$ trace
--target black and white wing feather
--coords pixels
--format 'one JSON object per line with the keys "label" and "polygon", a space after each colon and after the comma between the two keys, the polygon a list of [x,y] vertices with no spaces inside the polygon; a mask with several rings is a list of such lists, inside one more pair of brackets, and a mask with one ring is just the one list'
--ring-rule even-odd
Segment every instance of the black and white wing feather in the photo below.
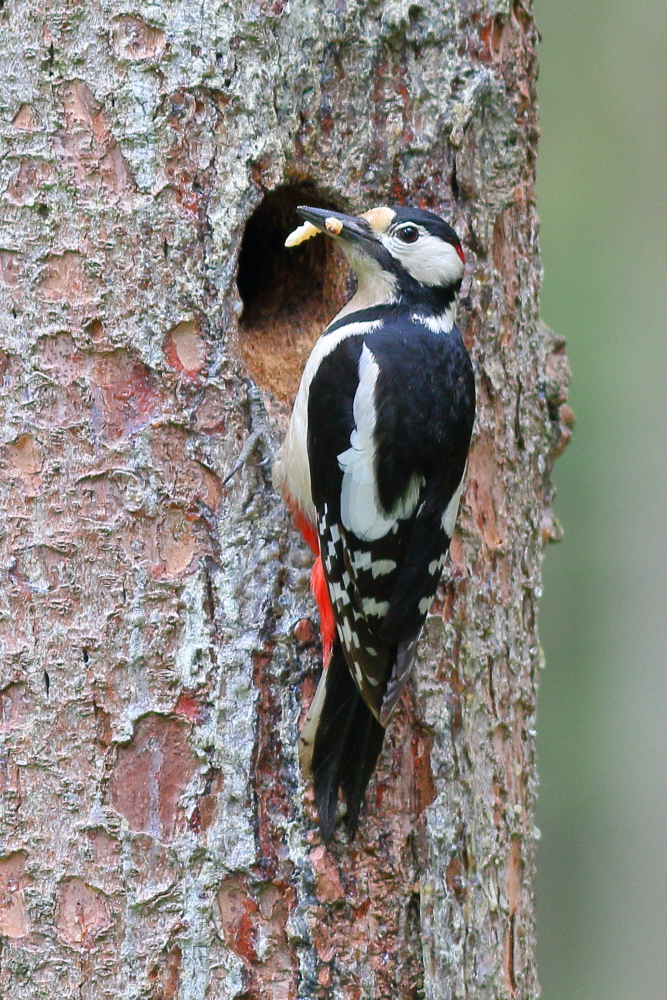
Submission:
{"label": "black and white wing feather", "polygon": [[387,724],[409,674],[419,634],[438,585],[454,525],[474,415],[474,382],[471,364],[456,326],[448,335],[427,330],[404,314],[386,317],[380,329],[342,339],[323,360],[310,386],[308,409],[308,449],[312,497],[318,517],[318,530],[326,580],[346,661],[364,701],[383,726]]}

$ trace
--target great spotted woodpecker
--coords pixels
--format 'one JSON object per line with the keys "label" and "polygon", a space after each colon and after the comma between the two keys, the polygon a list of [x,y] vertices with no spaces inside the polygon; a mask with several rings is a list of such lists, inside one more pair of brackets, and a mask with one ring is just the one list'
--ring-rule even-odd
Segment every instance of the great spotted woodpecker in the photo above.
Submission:
{"label": "great spotted woodpecker", "polygon": [[436,591],[455,524],[475,412],[475,387],[472,365],[452,313],[466,263],[456,231],[434,213],[413,208],[376,208],[358,217],[303,206],[296,211],[306,222],[287,240],[290,246],[320,231],[338,240],[359,281],[356,293],[321,334],[305,366],[285,440],[274,467],[274,482],[281,487],[295,520],[316,555],[311,581],[320,612],[325,668],[299,739],[303,772],[312,774],[322,837],[328,844],[334,832],[339,788],[345,800],[347,833],[353,837],[367,786],[381,750],[386,727],[410,673],[420,632]]}

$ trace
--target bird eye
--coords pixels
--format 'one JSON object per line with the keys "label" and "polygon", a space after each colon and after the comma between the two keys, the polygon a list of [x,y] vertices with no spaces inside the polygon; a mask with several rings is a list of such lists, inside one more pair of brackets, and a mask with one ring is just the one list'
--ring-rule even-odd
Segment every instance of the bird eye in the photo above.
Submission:
{"label": "bird eye", "polygon": [[413,225],[407,225],[398,230],[396,234],[400,240],[408,244],[416,242],[419,237],[419,231],[417,227]]}

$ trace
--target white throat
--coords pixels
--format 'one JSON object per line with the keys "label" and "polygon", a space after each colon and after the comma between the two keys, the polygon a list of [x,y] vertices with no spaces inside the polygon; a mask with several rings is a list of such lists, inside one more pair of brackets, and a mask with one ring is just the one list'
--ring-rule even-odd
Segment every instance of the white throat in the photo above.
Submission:
{"label": "white throat", "polygon": [[340,311],[334,319],[338,319],[353,312],[396,301],[396,279],[390,274],[383,270],[377,262],[348,244],[341,244],[349,263],[357,276],[358,284],[357,290],[352,298]]}

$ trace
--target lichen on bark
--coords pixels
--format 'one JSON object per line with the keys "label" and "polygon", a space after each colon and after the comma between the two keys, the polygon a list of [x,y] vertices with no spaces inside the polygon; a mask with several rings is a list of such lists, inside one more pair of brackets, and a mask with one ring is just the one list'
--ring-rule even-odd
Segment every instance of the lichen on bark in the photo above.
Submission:
{"label": "lichen on bark", "polygon": [[[532,899],[535,693],[540,654],[536,625],[542,540],[557,534],[550,515],[550,463],[569,434],[563,347],[538,322],[539,261],[533,184],[536,148],[535,31],[528,4],[477,0],[317,4],[313,0],[136,4],[1,3],[0,250],[2,585],[0,596],[2,803],[0,992],[9,996],[213,1000],[281,998],[526,998],[536,996]],[[306,555],[270,485],[265,442],[227,486],[222,483],[254,421],[244,377],[259,379],[275,440],[284,429],[290,394],[308,345],[346,291],[346,276],[335,256],[305,257],[295,282],[268,240],[247,273],[245,323],[236,275],[246,224],[260,205],[277,233],[303,191],[319,203],[357,212],[382,203],[414,203],[443,212],[462,236],[470,259],[458,317],[477,370],[479,409],[460,522],[443,583],[423,637],[415,679],[392,725],[357,841],[324,851],[295,758],[299,716],[314,689],[319,659]]]}

